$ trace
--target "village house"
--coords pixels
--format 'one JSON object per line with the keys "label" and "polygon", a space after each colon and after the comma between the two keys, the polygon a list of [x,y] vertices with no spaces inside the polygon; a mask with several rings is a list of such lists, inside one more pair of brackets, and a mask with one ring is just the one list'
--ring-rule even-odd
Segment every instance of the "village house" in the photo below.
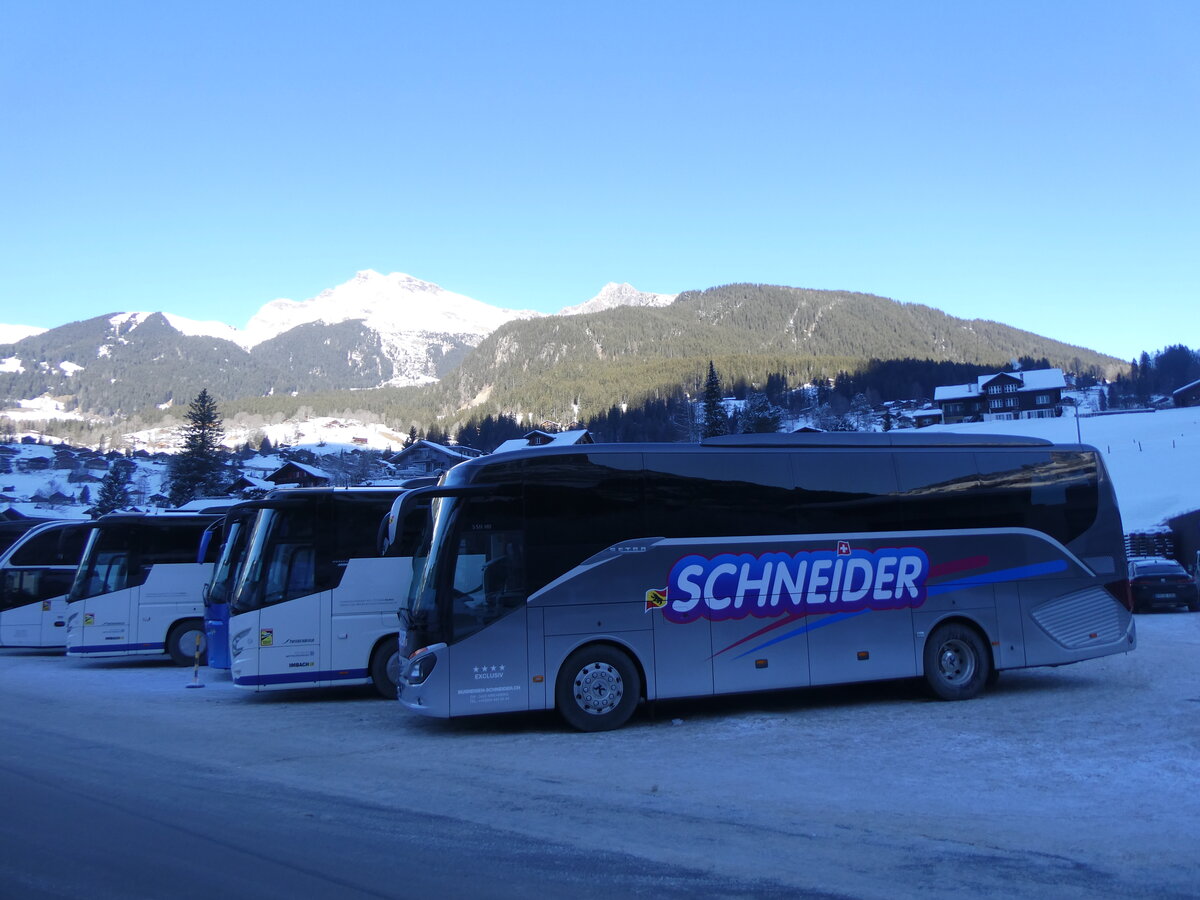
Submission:
{"label": "village house", "polygon": [[534,447],[557,446],[568,446],[590,444],[595,442],[588,429],[577,429],[569,431],[556,433],[540,430],[534,430],[529,432],[521,438],[503,442],[492,452],[499,453]]}
{"label": "village house", "polygon": [[483,452],[461,445],[447,446],[424,440],[419,440],[393,455],[387,460],[393,467],[397,477],[407,477],[437,475],[443,473],[453,466],[465,460],[481,456]]}
{"label": "village house", "polygon": [[1061,415],[1062,392],[1066,386],[1063,370],[1057,368],[1022,372],[1005,372],[980,376],[975,383],[935,387],[934,403],[942,409],[944,425],[962,422],[1006,420],[1029,418],[1055,417]]}
{"label": "village house", "polygon": [[1200,406],[1200,380],[1197,380],[1181,387],[1172,392],[1172,399],[1175,407],[1193,407]]}
{"label": "village house", "polygon": [[274,487],[290,486],[299,487],[322,487],[332,485],[334,476],[318,468],[293,461],[289,461],[265,478]]}

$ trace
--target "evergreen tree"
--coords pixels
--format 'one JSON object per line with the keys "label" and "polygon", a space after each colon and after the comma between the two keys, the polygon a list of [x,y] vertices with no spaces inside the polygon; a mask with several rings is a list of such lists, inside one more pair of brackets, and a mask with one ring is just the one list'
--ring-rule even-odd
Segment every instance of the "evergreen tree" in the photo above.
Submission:
{"label": "evergreen tree", "polygon": [[270,455],[275,452],[273,445],[272,445],[268,436],[264,434],[258,449],[259,454],[265,456]]}
{"label": "evergreen tree", "polygon": [[769,401],[767,394],[753,391],[747,394],[745,405],[739,418],[739,432],[744,433],[775,433],[779,431],[782,423],[782,410]]}
{"label": "evergreen tree", "polygon": [[729,433],[729,420],[721,403],[722,397],[720,377],[711,359],[708,366],[708,373],[704,384],[703,399],[704,422],[702,432],[702,437],[710,437]]}
{"label": "evergreen tree", "polygon": [[168,496],[172,504],[177,507],[197,498],[219,495],[223,486],[221,442],[224,436],[221,418],[211,397],[204,388],[190,405],[182,428],[183,448],[170,462],[168,470]]}
{"label": "evergreen tree", "polygon": [[96,503],[87,511],[94,519],[111,512],[129,507],[132,503],[129,491],[130,480],[129,467],[114,465],[102,479]]}

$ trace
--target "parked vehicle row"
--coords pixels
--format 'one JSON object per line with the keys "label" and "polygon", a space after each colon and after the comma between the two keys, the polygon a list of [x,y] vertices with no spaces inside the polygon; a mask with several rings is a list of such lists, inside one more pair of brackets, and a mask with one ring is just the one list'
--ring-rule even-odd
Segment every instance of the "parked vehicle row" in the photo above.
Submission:
{"label": "parked vehicle row", "polygon": [[203,664],[232,670],[233,684],[253,691],[343,684],[372,684],[382,696],[396,697],[398,611],[406,595],[412,559],[397,554],[419,536],[423,519],[410,527],[404,542],[392,541],[390,556],[380,554],[380,535],[394,501],[403,489],[311,489],[278,490],[258,501],[198,503],[183,511],[111,514],[93,522],[54,522],[38,526],[0,559],[4,589],[0,626],[0,646],[64,648],[71,657],[168,656],[179,665]]}
{"label": "parked vehicle row", "polygon": [[236,687],[259,691],[367,683],[414,712],[442,717],[553,708],[580,731],[624,725],[642,701],[919,676],[942,699],[974,698],[1005,669],[1064,664],[1131,650],[1137,645],[1132,611],[1172,598],[1196,607],[1174,575],[1125,557],[1120,517],[1109,477],[1095,448],[1007,436],[879,434],[729,435],[700,443],[542,447],[465,461],[435,484],[387,488],[277,490],[260,500],[173,513],[111,516],[79,526],[88,535],[69,595],[57,608],[68,656],[157,655],[229,668]]}

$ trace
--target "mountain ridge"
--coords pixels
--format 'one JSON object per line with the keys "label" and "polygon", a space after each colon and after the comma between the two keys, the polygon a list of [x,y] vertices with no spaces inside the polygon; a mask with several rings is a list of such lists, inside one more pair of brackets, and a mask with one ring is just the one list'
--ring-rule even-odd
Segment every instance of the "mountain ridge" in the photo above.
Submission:
{"label": "mountain ridge", "polygon": [[[754,383],[780,372],[796,383],[856,369],[871,360],[908,358],[957,361],[1000,367],[1020,357],[1045,358],[1064,369],[1116,375],[1124,361],[988,320],[961,320],[930,307],[861,293],[749,284],[727,285],[675,295],[650,294],[614,282],[564,316],[495,308],[401,273],[386,276],[367,270],[305,302],[280,301],[259,325],[260,340],[247,346],[228,338],[221,323],[200,323],[165,313],[114,313],[62,326],[0,347],[0,398],[12,401],[51,397],[83,411],[117,416],[188,401],[203,387],[225,403],[246,403],[257,398],[405,388],[407,408],[457,421],[468,415],[546,409],[566,419],[582,402],[592,408],[680,387],[709,359],[720,359],[727,375]],[[406,318],[405,308],[415,302],[425,308]]]}

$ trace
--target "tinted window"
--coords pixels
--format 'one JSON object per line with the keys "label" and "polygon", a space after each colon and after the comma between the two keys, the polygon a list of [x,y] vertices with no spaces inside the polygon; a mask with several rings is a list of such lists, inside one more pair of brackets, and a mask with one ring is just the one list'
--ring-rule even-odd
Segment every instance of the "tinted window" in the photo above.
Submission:
{"label": "tinted window", "polygon": [[265,523],[269,534],[261,564],[261,605],[269,605],[314,593],[319,585],[317,559],[314,544],[314,509],[311,504],[300,507],[286,507],[282,511],[273,510],[260,518],[260,528]]}
{"label": "tinted window", "polygon": [[1048,534],[1066,545],[1090,528],[1095,519],[1098,501],[1097,470],[1094,455],[1043,450],[1023,451],[976,453],[980,472],[981,514],[986,516],[987,527],[1027,527]]}
{"label": "tinted window", "polygon": [[526,598],[525,558],[520,497],[516,495],[496,494],[491,496],[471,497],[460,506],[455,520],[454,545],[454,571],[446,573],[452,583],[440,587],[449,590],[452,638],[459,639],[471,634],[510,611],[524,605]]}
{"label": "tinted window", "polygon": [[332,552],[334,560],[342,562],[352,558],[375,557],[379,555],[379,533],[381,524],[389,512],[394,497],[390,495],[359,495],[348,493],[333,496],[334,519],[332,530],[333,543]]}
{"label": "tinted window", "polygon": [[530,588],[540,588],[596,553],[616,543],[648,534],[644,516],[640,453],[557,456],[528,460],[525,485],[525,509],[528,533],[528,547],[535,548],[528,561]]}
{"label": "tinted window", "polygon": [[699,453],[645,453],[647,535],[670,537],[746,536],[796,533],[800,526],[789,452],[715,451]]}
{"label": "tinted window", "polygon": [[891,530],[898,528],[898,506],[894,497],[898,487],[891,453],[844,451],[818,451],[798,453],[792,457],[801,532],[811,534],[842,534],[860,531]]}
{"label": "tinted window", "polygon": [[132,542],[140,564],[143,567],[161,564],[195,563],[201,537],[209,522],[200,523],[143,525],[133,529]]}
{"label": "tinted window", "polygon": [[894,454],[898,483],[898,527],[910,530],[935,529],[958,529],[988,527],[986,512],[979,502],[979,475],[973,454],[936,449],[924,449],[915,451],[899,451]]}
{"label": "tinted window", "polygon": [[26,541],[16,548],[8,563],[14,566],[36,566],[77,565],[82,554],[88,531],[86,524],[64,528],[55,528],[36,535]]}

